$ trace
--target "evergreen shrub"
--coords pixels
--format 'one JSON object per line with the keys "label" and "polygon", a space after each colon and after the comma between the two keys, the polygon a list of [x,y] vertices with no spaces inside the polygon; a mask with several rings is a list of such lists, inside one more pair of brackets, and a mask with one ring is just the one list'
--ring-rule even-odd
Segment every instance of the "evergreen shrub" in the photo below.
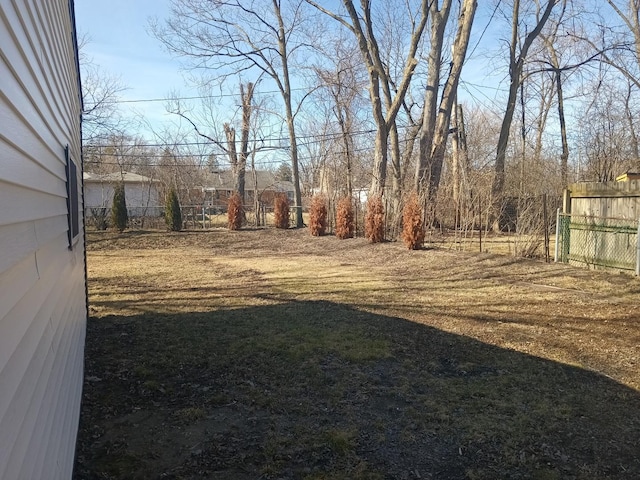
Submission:
{"label": "evergreen shrub", "polygon": [[111,216],[113,226],[120,232],[122,232],[127,228],[128,222],[128,217],[125,194],[125,188],[123,183],[119,183],[114,188],[114,192]]}
{"label": "evergreen shrub", "polygon": [[169,192],[167,196],[165,208],[165,221],[169,230],[172,231],[182,231],[182,218],[180,205],[176,190],[172,187]]}

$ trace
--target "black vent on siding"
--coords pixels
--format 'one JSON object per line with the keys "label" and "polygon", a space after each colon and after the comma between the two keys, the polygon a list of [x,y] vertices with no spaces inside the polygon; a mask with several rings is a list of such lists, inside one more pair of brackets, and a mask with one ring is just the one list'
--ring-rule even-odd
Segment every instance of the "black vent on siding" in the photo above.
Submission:
{"label": "black vent on siding", "polygon": [[68,144],[65,149],[66,169],[67,182],[66,180],[67,195],[68,229],[69,249],[72,249],[79,234],[79,203],[77,167],[70,155]]}

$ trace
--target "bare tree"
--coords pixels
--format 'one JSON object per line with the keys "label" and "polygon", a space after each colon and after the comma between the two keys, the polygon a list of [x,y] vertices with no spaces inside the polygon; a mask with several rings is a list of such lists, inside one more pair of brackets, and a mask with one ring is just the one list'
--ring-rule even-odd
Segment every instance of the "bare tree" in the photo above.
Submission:
{"label": "bare tree", "polygon": [[559,23],[558,21],[549,35],[543,35],[543,40],[549,56],[549,62],[553,70],[553,80],[556,90],[556,97],[558,109],[558,118],[560,127],[562,150],[560,157],[561,181],[562,186],[568,184],[568,171],[569,145],[567,135],[563,82],[563,72],[560,62],[560,57],[555,45],[557,38]]}
{"label": "bare tree", "polygon": [[496,151],[495,171],[492,189],[493,215],[497,219],[501,209],[504,194],[505,178],[505,163],[507,147],[518,94],[522,79],[523,69],[527,55],[533,43],[537,39],[550,16],[553,9],[561,0],[547,0],[543,10],[540,4],[536,2],[535,23],[530,32],[526,28],[523,36],[522,29],[523,21],[521,14],[520,0],[513,0],[513,6],[511,20],[511,37],[509,41],[509,90],[506,109],[504,114]]}
{"label": "bare tree", "polygon": [[318,97],[328,97],[324,103],[328,104],[327,113],[337,120],[339,131],[337,136],[340,140],[342,152],[340,156],[344,169],[344,182],[341,191],[337,193],[341,196],[347,195],[351,198],[353,194],[353,172],[356,159],[355,144],[354,140],[357,111],[361,100],[361,94],[367,82],[363,77],[364,73],[358,64],[357,47],[341,36],[329,44],[329,51],[321,64],[313,68],[321,83],[321,87],[318,91]]}
{"label": "bare tree", "polygon": [[[401,77],[395,82],[390,73],[389,68],[382,59],[376,28],[373,20],[370,0],[361,0],[359,10],[352,0],[342,0],[347,12],[347,18],[329,10],[313,0],[307,0],[307,2],[334,19],[354,35],[363,61],[367,69],[369,80],[369,93],[373,117],[376,127],[374,159],[370,195],[375,196],[382,195],[385,190],[389,142],[389,135],[396,129],[396,118],[402,106],[413,75],[418,64],[417,53],[427,21],[429,10],[429,0],[421,1],[416,13],[408,12],[411,25],[411,34],[404,60]],[[394,187],[394,197],[399,197],[400,181],[400,171],[396,168]],[[391,146],[399,158],[399,149],[397,143],[397,135],[393,134],[395,145]]]}
{"label": "bare tree", "polygon": [[142,137],[119,133],[115,133],[103,138],[94,138],[92,143],[84,146],[84,160],[86,169],[93,173],[103,174],[112,173],[118,173],[122,175],[127,172],[135,172],[145,165],[149,163],[149,158],[153,158],[153,153],[147,143]]}
{"label": "bare tree", "polygon": [[591,94],[593,100],[585,107],[579,120],[580,130],[580,140],[579,144],[586,161],[582,175],[582,180],[591,181],[610,181],[623,172],[640,168],[640,159],[636,156],[635,129],[628,128],[640,114],[640,108],[628,95],[631,83],[625,84],[616,81],[610,72],[603,72],[603,76],[593,79],[592,88],[586,92]]}
{"label": "bare tree", "polygon": [[431,16],[432,27],[431,34],[431,51],[429,56],[428,77],[422,126],[420,137],[420,155],[416,170],[415,189],[423,195],[427,190],[426,198],[431,206],[435,200],[441,176],[450,124],[451,112],[456,97],[458,85],[465,58],[477,5],[476,0],[463,0],[458,17],[458,26],[453,45],[453,55],[451,59],[449,73],[444,84],[440,101],[438,102],[440,71],[442,67],[442,46],[444,41],[445,27],[449,17],[451,6],[451,0],[446,0],[439,11],[436,6],[438,2],[433,2]]}
{"label": "bare tree", "polygon": [[82,81],[82,94],[83,106],[82,117],[84,146],[97,145],[110,137],[125,135],[127,125],[120,114],[118,107],[119,95],[127,89],[125,85],[120,78],[105,71],[90,58],[86,52],[87,45],[91,42],[89,36],[85,34],[79,38],[79,59]]}
{"label": "bare tree", "polygon": [[235,128],[229,123],[225,123],[223,127],[227,141],[225,149],[230,161],[234,178],[234,189],[240,196],[244,203],[245,197],[245,176],[247,161],[249,154],[249,138],[251,127],[251,116],[253,108],[252,102],[255,84],[249,82],[245,85],[240,83],[240,95],[242,112],[240,149],[239,153],[236,144]]}
{"label": "bare tree", "polygon": [[227,78],[251,71],[268,76],[278,89],[284,104],[285,116],[289,137],[289,151],[291,158],[296,208],[296,227],[303,226],[295,118],[302,102],[294,106],[291,82],[291,65],[295,56],[308,45],[300,39],[299,34],[307,16],[303,11],[304,2],[300,0],[273,0],[269,2],[253,2],[246,0],[172,0],[171,17],[163,24],[156,22],[152,24],[152,31],[171,53],[186,58],[192,71],[201,71],[211,81],[213,76],[222,82]]}
{"label": "bare tree", "polygon": [[[202,125],[197,125],[201,121],[206,124],[210,122],[196,118],[184,109],[179,99],[174,97],[168,101],[168,111],[187,121],[193,128],[197,135],[207,140],[221,150],[227,157],[232,170],[234,181],[234,189],[240,196],[243,201],[245,200],[245,177],[247,161],[250,154],[249,147],[250,133],[252,126],[252,113],[254,109],[253,101],[255,88],[255,84],[251,82],[241,83],[239,88],[242,116],[240,129],[241,133],[239,151],[236,136],[236,129],[230,121],[223,124],[224,141],[215,134],[204,133]],[[215,131],[215,125],[206,125],[212,127]]]}
{"label": "bare tree", "polygon": [[[636,67],[640,66],[640,2],[637,0],[628,0],[625,7],[620,6],[621,1],[609,0],[605,0],[624,24],[627,29],[626,35],[629,39],[619,44],[620,50],[625,51],[631,51],[635,57]],[[609,61],[610,64],[617,68],[628,78],[640,87],[640,79],[629,66],[619,62]],[[605,55],[605,61],[610,60]]]}

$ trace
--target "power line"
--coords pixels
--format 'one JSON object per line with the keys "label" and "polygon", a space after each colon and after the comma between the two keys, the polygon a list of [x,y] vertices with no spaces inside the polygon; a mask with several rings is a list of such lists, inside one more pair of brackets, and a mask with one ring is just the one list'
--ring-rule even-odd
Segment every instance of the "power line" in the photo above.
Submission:
{"label": "power line", "polygon": [[[87,152],[85,156],[90,158],[105,157],[130,158],[146,159],[163,158],[172,158],[177,159],[181,158],[208,157],[210,153],[196,153],[198,152],[161,154],[157,153],[111,153],[92,150],[91,152]],[[289,153],[290,147],[287,145],[283,146],[277,145],[267,145],[259,148],[256,152],[280,151]],[[350,152],[355,153],[370,152],[373,146],[351,148]],[[320,139],[307,142],[298,142],[296,146],[310,146],[322,143]],[[375,130],[365,130],[358,132],[353,132],[351,136],[362,135],[375,132]],[[210,143],[190,142],[186,142],[182,145],[210,145]],[[417,139],[405,138],[400,140],[400,143],[405,144],[416,140]],[[345,155],[345,151],[330,151],[332,155],[340,154]],[[298,155],[298,160],[307,160],[313,158]],[[161,144],[156,145],[147,145],[147,147],[166,147],[167,145]],[[97,163],[90,160],[85,158],[85,163]],[[99,162],[105,164],[113,164],[117,165],[119,163]],[[320,156],[325,156],[329,151],[317,155]],[[341,137],[343,134],[335,134],[335,137]],[[111,146],[107,145],[98,148],[108,148]],[[312,136],[305,136],[305,138],[315,138]],[[408,128],[407,125],[401,128]],[[139,148],[143,145],[137,145]]]}
{"label": "power line", "polygon": [[[176,100],[194,100],[217,99],[238,97],[238,94],[228,93],[230,94],[221,93],[218,95],[200,95],[179,97],[161,98],[132,99],[120,100],[107,100],[99,103],[102,104],[114,105],[119,104],[142,103],[165,102]],[[261,94],[277,94],[282,93],[278,90],[274,90],[272,91],[268,91],[258,92]],[[292,88],[291,91],[307,91],[303,88]],[[88,110],[96,104],[89,104]]]}
{"label": "power line", "polygon": [[478,40],[473,48],[467,58],[472,58],[475,51],[478,47],[488,29],[496,14],[498,9],[500,6],[502,0],[498,0],[498,1],[487,24],[484,28]]}
{"label": "power line", "polygon": [[[121,143],[116,145],[108,144],[87,145],[88,148],[139,148],[160,148],[175,147],[206,146],[217,145],[213,141],[204,141],[181,142],[151,143],[135,144]],[[326,139],[330,140],[340,139],[344,134],[340,132],[334,133],[297,135],[296,140],[314,140],[311,142],[298,142],[297,145],[300,146],[314,144]],[[290,141],[287,135],[286,137],[265,137],[257,138],[256,141],[274,143]],[[372,134],[377,131],[373,129],[368,129],[351,132],[349,132],[349,136],[362,136]],[[288,148],[287,146],[279,145],[267,145],[259,148]],[[223,144],[222,140],[220,143]]]}
{"label": "power line", "polygon": [[[90,155],[92,158],[101,157],[135,158],[139,159],[168,158],[176,159],[200,157],[205,156],[202,154],[172,154],[170,158],[165,155],[159,155],[155,154],[151,155],[141,154],[112,154],[101,152]],[[326,151],[315,156],[298,155],[298,161],[312,160],[313,158],[339,155],[346,155],[346,151]],[[207,165],[182,164],[162,165],[148,163],[139,163],[131,166],[161,167],[159,166],[187,168],[199,167],[203,168]],[[280,159],[266,160],[262,159],[256,160],[256,164],[280,164],[285,160],[281,157]],[[121,165],[121,163],[114,161],[109,162],[101,161],[93,161],[89,159],[85,159],[85,164],[99,163],[101,165]],[[371,147],[360,147],[349,150],[353,153],[371,152]],[[272,151],[280,150],[285,151],[289,151],[288,147],[271,147]],[[401,139],[400,143],[407,143],[417,140],[413,139]]]}

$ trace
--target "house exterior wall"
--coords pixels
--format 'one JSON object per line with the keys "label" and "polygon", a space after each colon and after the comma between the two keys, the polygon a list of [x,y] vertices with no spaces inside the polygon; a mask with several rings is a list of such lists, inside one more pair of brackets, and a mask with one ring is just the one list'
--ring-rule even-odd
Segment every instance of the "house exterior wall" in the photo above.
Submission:
{"label": "house exterior wall", "polygon": [[[149,207],[154,207],[161,206],[157,189],[154,184],[129,183],[125,183],[125,197],[128,208]],[[93,207],[111,207],[113,202],[114,188],[113,184],[102,182],[92,182],[86,181],[84,199],[86,207],[89,209]]]}
{"label": "house exterior wall", "polygon": [[[0,476],[3,480],[24,479],[71,479],[82,388],[84,342],[86,322],[85,266],[83,222],[79,217],[76,230],[68,216],[82,211],[81,137],[80,130],[81,106],[72,0],[16,0],[0,2],[0,366]],[[67,157],[74,161],[77,169],[70,169]],[[67,180],[70,172],[75,175],[75,182]]]}

